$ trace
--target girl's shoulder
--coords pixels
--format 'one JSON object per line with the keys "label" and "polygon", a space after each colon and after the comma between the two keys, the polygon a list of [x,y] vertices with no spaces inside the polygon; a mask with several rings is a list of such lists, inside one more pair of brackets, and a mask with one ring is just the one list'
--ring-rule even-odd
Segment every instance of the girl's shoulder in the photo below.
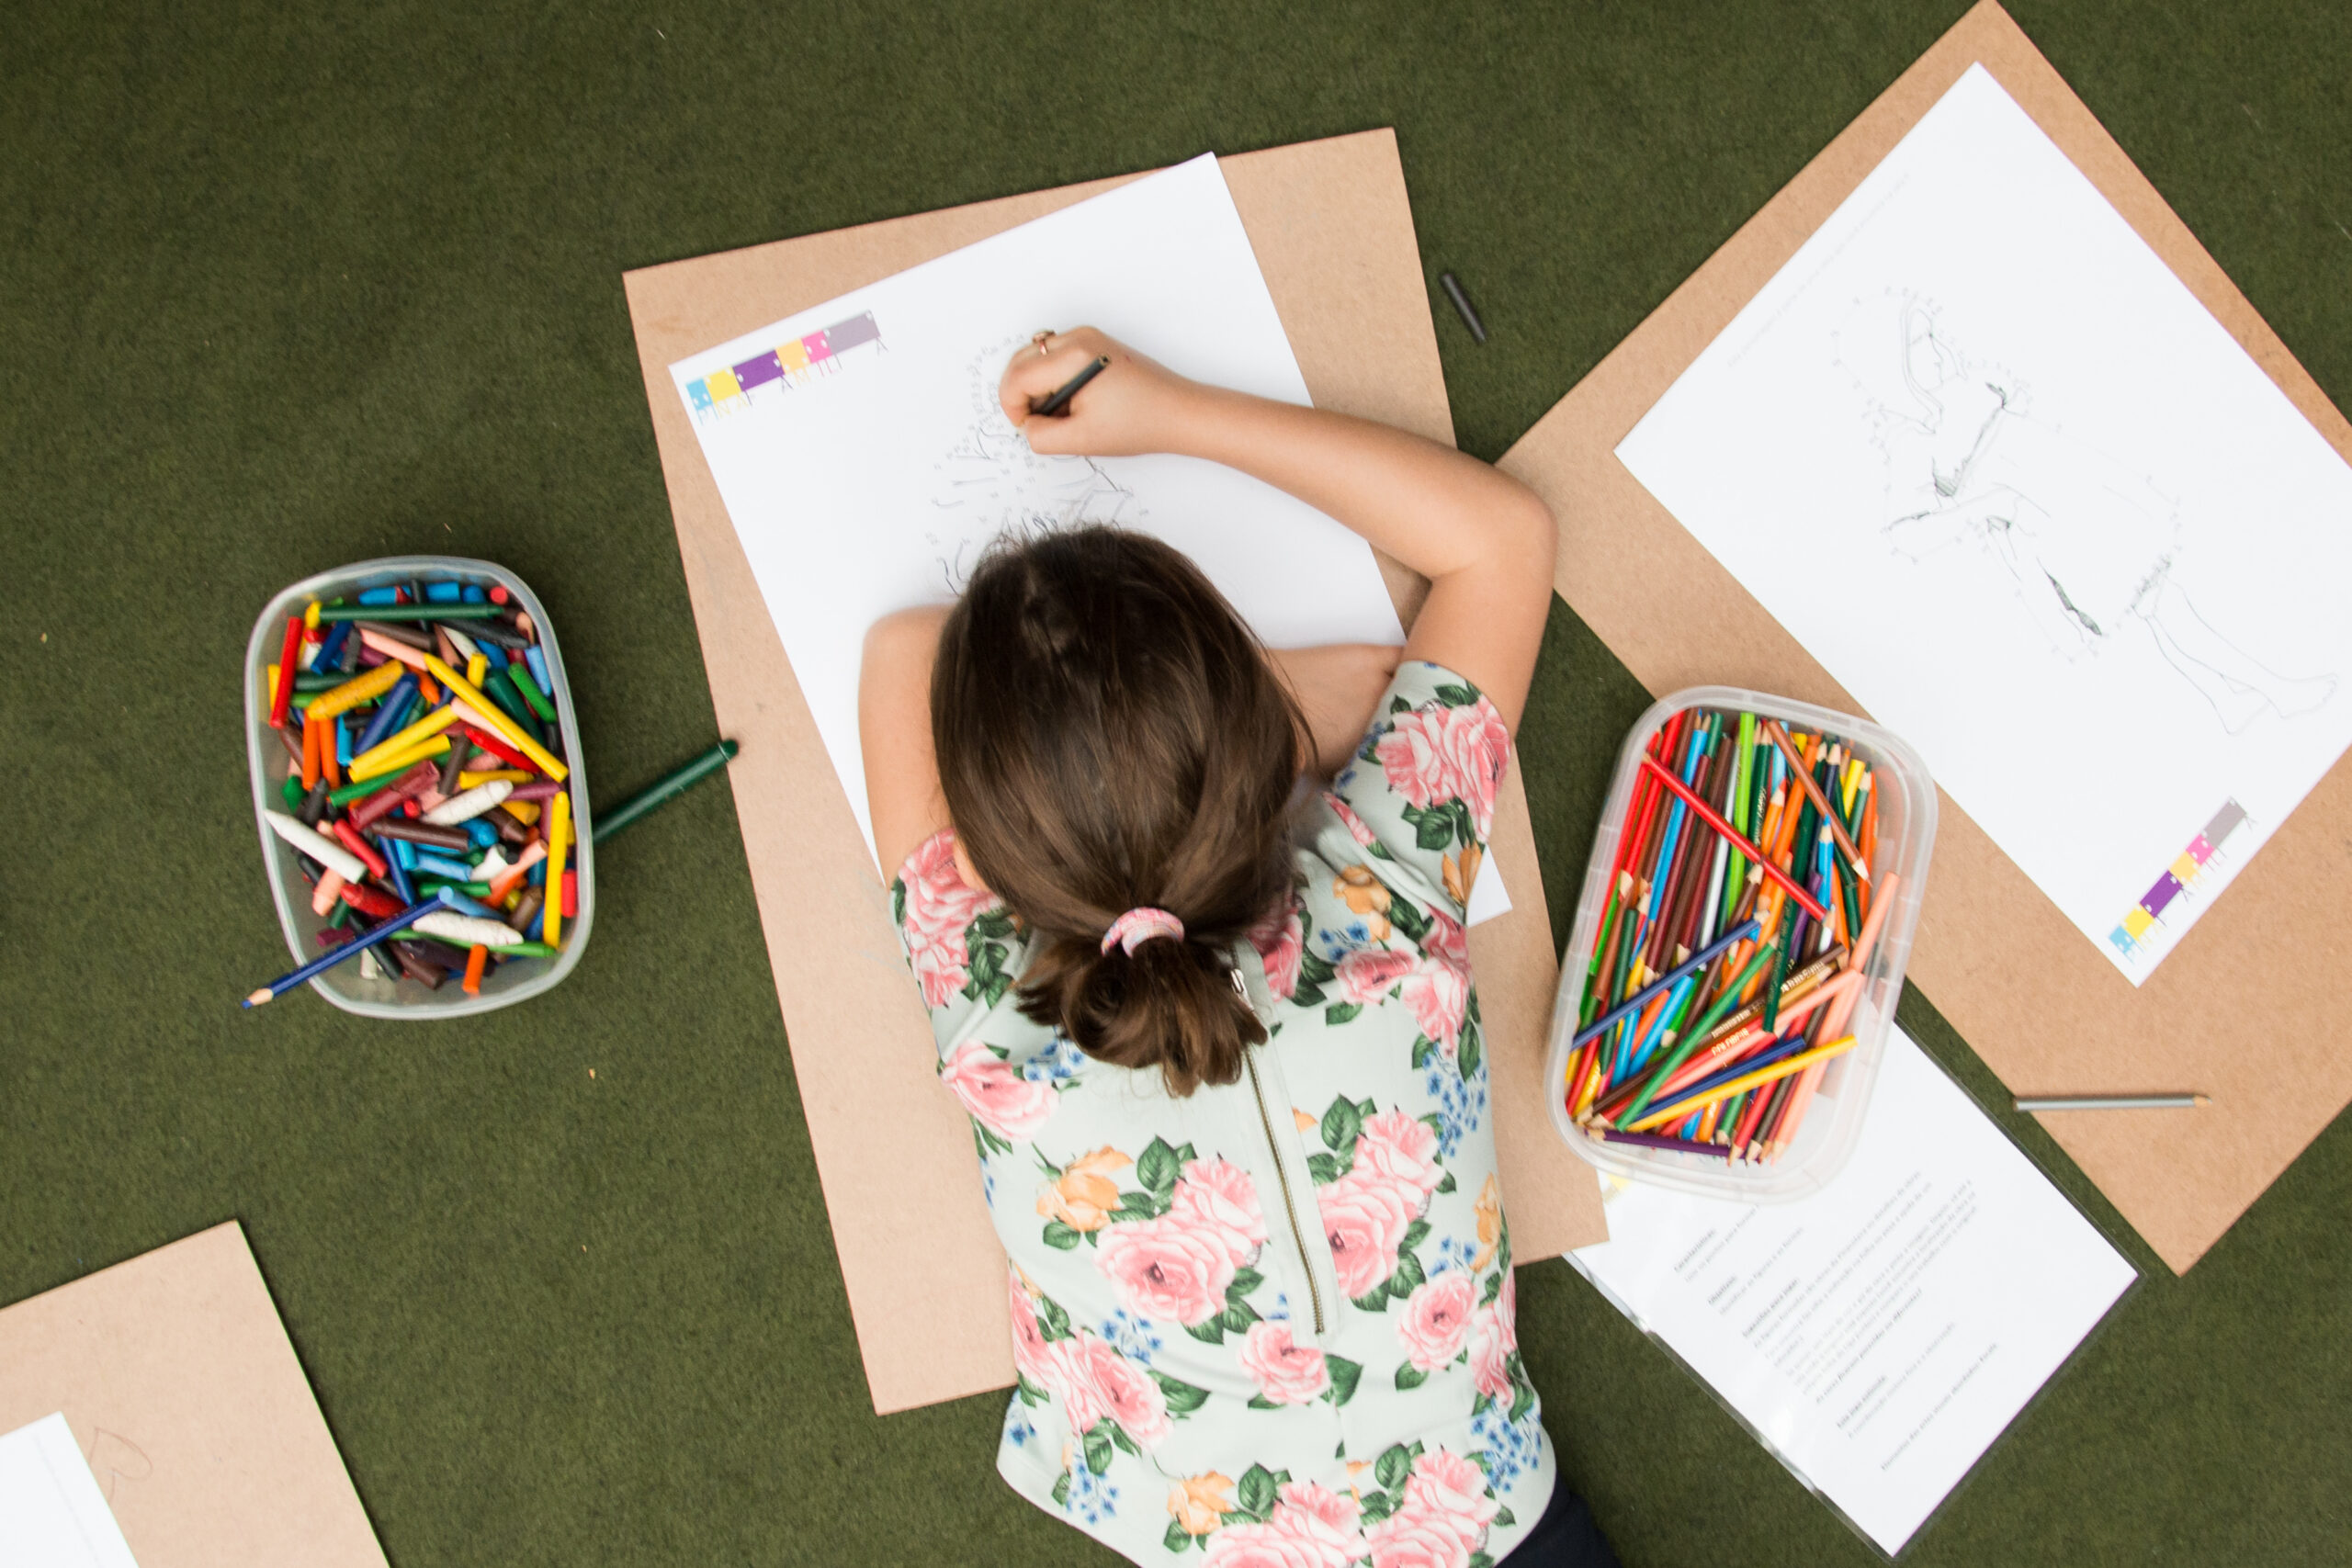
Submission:
{"label": "girl's shoulder", "polygon": [[[1410,897],[1424,908],[1461,921],[1486,852],[1495,803],[1510,755],[1510,731],[1494,705],[1470,681],[1435,663],[1415,660],[1400,665],[1353,757],[1317,802],[1309,840],[1320,858],[1340,870]],[[1371,892],[1346,900],[1359,909]]]}
{"label": "girl's shoulder", "polygon": [[[943,829],[913,851],[893,879],[890,889],[892,919],[944,1055],[977,1021],[1002,1003],[1027,961],[1031,937],[995,894],[966,885],[956,865],[954,829]],[[1037,1026],[1041,1040],[1052,1032]]]}

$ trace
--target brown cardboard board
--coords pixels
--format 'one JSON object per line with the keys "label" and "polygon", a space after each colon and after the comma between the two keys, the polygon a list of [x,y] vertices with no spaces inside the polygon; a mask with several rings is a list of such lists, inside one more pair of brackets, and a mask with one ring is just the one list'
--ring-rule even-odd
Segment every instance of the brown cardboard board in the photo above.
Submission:
{"label": "brown cardboard board", "polygon": [[383,1568],[386,1562],[238,1224],[232,1221],[0,1310],[0,1432],[62,1410],[141,1568]]}
{"label": "brown cardboard board", "polygon": [[[935,1079],[936,1051],[892,932],[887,899],[665,367],[704,348],[1123,183],[1109,178],[638,270],[625,279],[653,421],[720,728],[743,746],[730,773],[801,1095],[874,1404],[884,1414],[1012,1383],[1001,1253],[988,1220],[964,1116]],[[1225,175],[1315,402],[1452,442],[1451,419],[1395,137],[1385,130],[1222,159]],[[1469,933],[1486,1027],[1502,1169],[1518,1256],[1541,1258],[1607,1235],[1591,1170],[1560,1144],[1542,1109],[1541,1061],[1557,972],[1523,790],[1514,766],[1498,804],[1492,852],[1516,908]],[[1382,565],[1408,623],[1423,585],[1394,562]]]}
{"label": "brown cardboard board", "polygon": [[[2049,1131],[2176,1271],[2188,1269],[2352,1096],[2352,1056],[2335,1048],[2335,1004],[2352,982],[2352,949],[2338,940],[2342,845],[2352,833],[2352,766],[2340,761],[2152,976],[2135,991],[1947,795],[1941,797],[1939,842],[1908,974],[2015,1092],[2031,1094],[2197,1090],[2215,1097],[2203,1111],[2063,1112],[2043,1117]],[[1563,529],[1556,583],[1566,600],[1654,694],[1710,682],[1770,690],[1859,714],[1859,705],[1616,460],[1612,448],[1971,62],[1981,62],[2072,159],[2339,452],[2352,457],[2352,428],[2005,10],[1982,0],[1505,455],[1500,464],[1551,502]]]}

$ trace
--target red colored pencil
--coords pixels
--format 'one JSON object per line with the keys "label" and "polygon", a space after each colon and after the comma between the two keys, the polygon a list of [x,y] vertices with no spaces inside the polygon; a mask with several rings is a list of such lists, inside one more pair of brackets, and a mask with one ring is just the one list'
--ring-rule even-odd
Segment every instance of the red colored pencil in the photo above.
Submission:
{"label": "red colored pencil", "polygon": [[1661,768],[1645,756],[1642,764],[1715,832],[1751,859],[1758,862],[1766,875],[1782,886],[1794,900],[1816,920],[1826,920],[1827,909],[1713,809],[1703,799],[1669,772]]}

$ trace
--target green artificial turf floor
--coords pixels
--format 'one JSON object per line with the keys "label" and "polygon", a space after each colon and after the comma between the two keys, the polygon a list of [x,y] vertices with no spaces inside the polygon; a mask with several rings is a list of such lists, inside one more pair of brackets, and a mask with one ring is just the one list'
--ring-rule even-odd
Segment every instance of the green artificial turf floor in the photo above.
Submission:
{"label": "green artificial turf floor", "polygon": [[[1483,349],[1434,301],[1462,444],[1494,457],[1961,14],[1960,3],[1103,5],[238,4],[13,6],[0,30],[0,1302],[25,1297],[233,1215],[243,1221],[380,1539],[394,1564],[1096,1562],[1106,1554],[1016,1499],[991,1473],[1000,1396],[876,1419],[867,1404],[728,793],[701,790],[608,851],[592,952],[564,987],[527,1007],[438,1027],[372,1024],[301,996],[248,1016],[234,1000],[284,958],[255,856],[239,723],[238,663],[252,617],[282,583],[351,558],[423,550],[495,558],[534,583],[560,622],[601,795],[609,800],[712,742],[714,726],[619,284],[624,268],[1182,159],[1395,125],[1428,266],[1458,270],[1494,329]],[[2149,1276],[1917,1541],[1924,1564],[2341,1563],[2352,1559],[2352,1134],[2338,1121],[2186,1279],[2172,1280],[2032,1126],[1995,1112]],[[2336,0],[2029,0],[2018,18],[2339,404],[2352,389],[2352,14]],[[1521,1335],[1566,1463],[1630,1563],[1864,1564],[1871,1554],[1562,1263],[1523,1272]],[[1569,908],[1611,755],[1644,694],[1560,607],[1521,742],[1555,916]],[[1905,1021],[1982,1100],[1999,1087],[1916,995]]]}

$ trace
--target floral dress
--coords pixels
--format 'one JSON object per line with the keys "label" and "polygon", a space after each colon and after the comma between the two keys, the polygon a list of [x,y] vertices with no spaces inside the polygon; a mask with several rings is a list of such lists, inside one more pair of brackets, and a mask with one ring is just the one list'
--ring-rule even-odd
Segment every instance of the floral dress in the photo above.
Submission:
{"label": "floral dress", "polygon": [[1137,1562],[1251,1568],[1487,1568],[1540,1518],[1554,1485],[1555,1461],[1516,1344],[1510,1247],[1498,1188],[1487,1066],[1463,923],[1510,744],[1498,714],[1467,682],[1433,664],[1401,668],[1357,757],[1302,818],[1295,893],[1233,956],[1270,1040],[1249,1050],[1240,1081],[1173,1097],[1157,1072],[1100,1064],[1015,1006],[1029,939],[1001,902],[961,883],[946,831],[917,850],[894,883],[894,916],[937,1034],[943,1080],[969,1113],[993,1220],[1010,1258],[1007,1283],[1019,1382],[1007,1410],[998,1469],[1017,1491]]}

